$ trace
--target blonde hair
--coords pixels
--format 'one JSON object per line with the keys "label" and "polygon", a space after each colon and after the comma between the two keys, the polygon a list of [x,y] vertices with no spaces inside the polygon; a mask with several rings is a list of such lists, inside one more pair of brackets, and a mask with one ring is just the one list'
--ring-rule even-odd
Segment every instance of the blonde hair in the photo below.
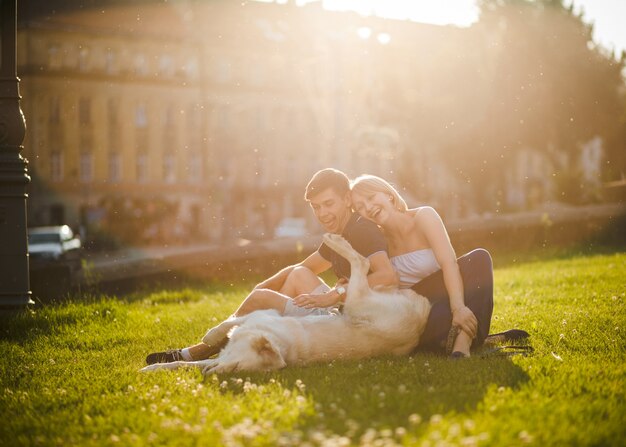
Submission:
{"label": "blonde hair", "polygon": [[373,175],[365,174],[353,179],[350,185],[352,192],[366,196],[375,193],[382,193],[387,194],[391,197],[391,202],[397,210],[404,212],[408,210],[408,207],[405,201],[394,187],[390,183],[383,179]]}

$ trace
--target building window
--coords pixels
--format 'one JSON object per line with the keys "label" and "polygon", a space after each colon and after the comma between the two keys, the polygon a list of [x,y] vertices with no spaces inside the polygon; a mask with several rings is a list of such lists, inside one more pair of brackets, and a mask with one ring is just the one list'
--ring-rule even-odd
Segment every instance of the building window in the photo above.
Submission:
{"label": "building window", "polygon": [[109,155],[109,174],[108,178],[111,183],[119,183],[121,179],[122,170],[121,161],[121,156],[119,152],[111,152]]}
{"label": "building window", "polygon": [[199,73],[198,64],[198,60],[194,57],[190,57],[187,61],[185,68],[186,73],[189,78],[197,78]]}
{"label": "building window", "polygon": [[112,152],[116,152],[119,148],[121,139],[120,134],[120,129],[118,111],[118,102],[114,99],[109,99],[107,105],[107,124],[109,144],[109,148]]}
{"label": "building window", "polygon": [[135,74],[140,75],[142,76],[147,74],[147,65],[145,55],[140,53],[135,56],[134,61],[134,68]]}
{"label": "building window", "polygon": [[52,182],[61,182],[63,179],[63,154],[59,151],[54,151],[51,153],[50,164],[50,168],[51,170],[50,175]]}
{"label": "building window", "polygon": [[136,106],[135,115],[135,126],[138,128],[143,128],[147,127],[148,123],[148,120],[146,108],[145,104],[140,104]]}
{"label": "building window", "polygon": [[136,176],[137,182],[144,183],[148,181],[148,158],[147,153],[143,152],[137,154],[136,165]]}
{"label": "building window", "polygon": [[175,117],[175,110],[174,106],[170,105],[168,105],[163,112],[162,119],[162,124],[165,126],[170,126],[174,125]]}
{"label": "building window", "polygon": [[79,47],[78,60],[78,67],[80,71],[87,71],[89,68],[89,49],[86,47]]}
{"label": "building window", "polygon": [[174,154],[169,152],[164,154],[163,163],[163,178],[165,182],[170,184],[175,183],[176,179],[176,162]]}
{"label": "building window", "polygon": [[93,178],[93,151],[87,150],[81,152],[80,156],[79,167],[79,178],[82,183],[88,183],[92,182]]}
{"label": "building window", "polygon": [[202,176],[202,159],[200,153],[195,151],[189,155],[188,166],[188,179],[189,183],[196,184],[200,183]]}
{"label": "building window", "polygon": [[60,100],[58,96],[51,96],[49,103],[49,123],[56,124],[60,123]]}
{"label": "building window", "polygon": [[79,124],[91,124],[91,100],[88,98],[79,98]]}
{"label": "building window", "polygon": [[117,73],[116,59],[116,55],[114,51],[113,50],[109,48],[106,53],[105,56],[105,69],[106,73],[111,74]]}
{"label": "building window", "polygon": [[107,107],[107,112],[108,122],[110,126],[117,126],[118,124],[118,107],[117,100],[112,98],[108,100]]}
{"label": "building window", "polygon": [[58,69],[62,67],[62,57],[60,49],[58,45],[54,44],[48,48],[48,64],[51,69]]}
{"label": "building window", "polygon": [[220,60],[216,63],[215,70],[215,75],[217,82],[222,83],[226,83],[230,81],[232,76],[232,66],[229,60]]}
{"label": "building window", "polygon": [[231,125],[231,109],[229,105],[224,105],[216,109],[217,110],[216,129],[224,132],[228,131]]}
{"label": "building window", "polygon": [[159,69],[162,75],[167,76],[172,76],[174,73],[174,65],[172,57],[168,55],[162,55],[159,62]]}

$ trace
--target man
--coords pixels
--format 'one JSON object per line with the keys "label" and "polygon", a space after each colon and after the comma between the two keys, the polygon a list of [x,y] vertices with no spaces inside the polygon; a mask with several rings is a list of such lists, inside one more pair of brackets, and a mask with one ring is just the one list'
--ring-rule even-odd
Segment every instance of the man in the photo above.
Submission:
{"label": "man", "polygon": [[[345,297],[345,283],[350,274],[349,262],[322,243],[319,248],[300,263],[286,267],[257,285],[236,310],[234,316],[245,315],[257,310],[273,309],[286,316],[322,315],[331,313]],[[344,173],[335,169],[329,168],[316,172],[306,187],[305,198],[310,205],[316,217],[326,232],[340,234],[361,254],[370,260],[370,269],[368,280],[370,287],[381,286],[397,286],[398,280],[387,254],[387,245],[384,237],[377,226],[352,211],[351,204],[349,179]],[[149,354],[146,359],[147,364],[170,362],[181,360],[189,361],[206,359],[220,351],[228,340],[224,340],[215,346],[209,346],[203,343],[179,350],[173,350]],[[340,280],[334,288],[329,287],[318,275],[331,268]]]}

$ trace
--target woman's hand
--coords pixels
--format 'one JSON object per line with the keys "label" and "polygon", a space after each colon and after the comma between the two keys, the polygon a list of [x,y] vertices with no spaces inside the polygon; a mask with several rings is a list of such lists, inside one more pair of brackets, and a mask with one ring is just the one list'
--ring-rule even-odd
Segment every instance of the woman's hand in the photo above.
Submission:
{"label": "woman's hand", "polygon": [[473,312],[467,306],[463,306],[456,309],[452,312],[452,325],[458,327],[469,335],[472,339],[476,337],[477,333],[477,329],[478,323],[476,318]]}
{"label": "woman's hand", "polygon": [[333,290],[323,294],[303,294],[298,296],[293,299],[294,303],[295,304],[300,307],[307,308],[321,308],[333,306],[339,302],[340,296]]}

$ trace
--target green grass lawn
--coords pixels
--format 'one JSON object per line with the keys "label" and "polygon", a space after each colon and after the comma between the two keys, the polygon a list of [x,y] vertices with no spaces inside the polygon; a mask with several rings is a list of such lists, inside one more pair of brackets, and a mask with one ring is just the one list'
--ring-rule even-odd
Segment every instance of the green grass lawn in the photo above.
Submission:
{"label": "green grass lawn", "polygon": [[137,294],[123,298],[85,297],[0,319],[0,445],[140,445],[421,445],[556,445],[625,445],[626,430],[626,253],[608,253],[517,263],[497,269],[493,332],[515,327],[528,329],[535,352],[532,356],[488,357],[457,361],[421,354],[410,357],[335,362],[266,373],[251,373],[203,377],[196,370],[139,374],[147,352],[196,343],[210,325],[227,316],[245,295],[249,284],[228,284]]}

